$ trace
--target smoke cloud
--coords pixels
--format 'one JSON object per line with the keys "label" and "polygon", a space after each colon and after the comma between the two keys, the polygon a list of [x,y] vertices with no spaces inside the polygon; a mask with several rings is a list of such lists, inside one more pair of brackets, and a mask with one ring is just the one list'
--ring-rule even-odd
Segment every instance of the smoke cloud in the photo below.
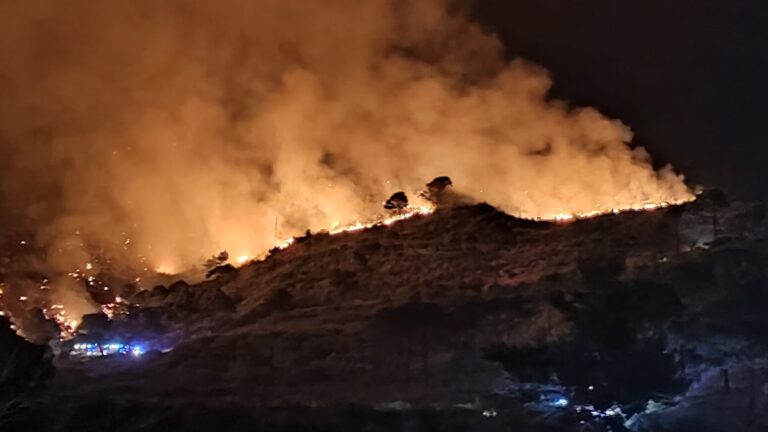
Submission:
{"label": "smoke cloud", "polygon": [[6,0],[0,4],[0,151],[5,224],[34,228],[36,241],[48,250],[46,264],[65,273],[98,255],[129,266],[178,270],[199,265],[203,258],[226,248],[232,256],[264,253],[280,238],[373,216],[390,193],[404,189],[411,197],[436,175],[450,175],[458,192],[492,204],[512,214],[533,217],[682,199],[691,195],[682,178],[669,167],[655,171],[645,150],[630,147],[631,129],[591,108],[572,108],[547,96],[552,82],[546,70],[522,60],[504,60],[500,41],[451,7],[446,0],[328,0],[318,1],[250,0],[202,1]]}

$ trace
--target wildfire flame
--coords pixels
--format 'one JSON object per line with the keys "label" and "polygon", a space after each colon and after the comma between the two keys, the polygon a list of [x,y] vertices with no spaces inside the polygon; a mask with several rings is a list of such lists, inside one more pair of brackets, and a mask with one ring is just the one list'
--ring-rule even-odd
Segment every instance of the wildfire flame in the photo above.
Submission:
{"label": "wildfire flame", "polygon": [[77,329],[80,324],[80,321],[76,319],[72,319],[68,318],[64,305],[60,304],[55,304],[43,309],[44,316],[55,321],[60,330],[60,340],[67,340],[71,339],[75,336]]}
{"label": "wildfire flame", "polygon": [[[356,221],[347,225],[339,225],[337,222],[327,233],[331,235],[337,235],[342,233],[357,232],[377,226],[383,225],[388,226],[400,221],[408,219],[420,215],[428,215],[434,212],[435,207],[424,205],[418,206],[408,207],[398,214],[386,217],[382,217],[368,221]],[[287,248],[295,242],[295,237],[279,241],[272,249],[282,250]],[[245,255],[237,258],[237,264],[242,265],[251,261],[249,256]],[[268,252],[259,256],[255,261],[263,261],[269,256]]]}
{"label": "wildfire flame", "polygon": [[[632,211],[650,211],[686,203],[695,200],[695,195],[688,198],[674,201],[649,201],[618,208],[599,208],[589,212],[575,213],[562,212],[535,218],[525,214],[520,215],[521,218],[541,221],[560,222],[564,223],[606,215]],[[426,216],[435,212],[436,208],[430,205],[411,206],[397,214],[365,221],[358,220],[346,225],[335,224],[332,228],[326,231],[330,235],[359,232],[377,226],[390,226],[401,221],[407,220],[417,216]],[[54,320],[60,329],[60,339],[65,340],[73,339],[80,324],[79,320],[68,317],[65,306],[61,304],[54,304],[43,309],[44,315],[49,319]],[[126,313],[124,300],[118,296],[115,303],[101,305],[100,310],[111,319],[121,313]],[[233,261],[236,266],[242,266],[255,261],[263,261],[269,256],[269,252],[258,255],[253,255],[246,253],[237,256]],[[90,286],[101,284],[93,275],[88,275],[80,269],[76,269],[68,274],[75,279],[87,281]],[[158,274],[171,275],[176,273],[176,269],[168,262],[154,269]],[[291,237],[275,243],[274,249],[283,250],[295,243],[297,237]],[[90,263],[86,263],[83,267],[89,272],[94,266]],[[50,288],[46,279],[40,289],[46,290]],[[25,296],[19,300],[26,300]]]}
{"label": "wildfire flame", "polygon": [[339,227],[335,227],[329,230],[329,234],[333,235],[346,232],[354,232],[366,229],[379,225],[383,225],[388,226],[400,221],[408,219],[418,215],[428,215],[434,212],[435,208],[434,206],[423,206],[409,207],[399,214],[367,222],[361,221],[357,221],[349,225]]}
{"label": "wildfire flame", "polygon": [[[649,201],[616,208],[600,208],[589,212],[575,213],[558,213],[541,217],[532,217],[523,213],[520,217],[524,219],[555,222],[569,222],[577,220],[592,218],[604,215],[635,211],[651,211],[672,206],[680,205],[695,200],[695,196],[691,195],[685,199],[666,201]],[[380,225],[389,226],[401,221],[420,215],[424,216],[432,214],[436,210],[435,206],[424,205],[409,207],[399,214],[367,221],[356,221],[350,224],[341,226],[337,223],[327,232],[331,235],[337,235],[343,233],[357,232]],[[249,255],[243,255],[237,258],[236,263],[241,266],[252,261],[263,261],[270,255],[266,253],[253,260]],[[274,248],[280,250],[286,249],[295,242],[295,236],[276,243]]]}
{"label": "wildfire flame", "polygon": [[[366,221],[358,220],[346,225],[342,225],[337,222],[333,227],[325,232],[331,235],[337,235],[342,233],[357,232],[377,226],[381,225],[388,226],[403,220],[409,219],[415,216],[422,215],[428,215],[434,212],[435,207],[427,205],[416,206],[408,207],[398,214],[385,217],[381,217]],[[250,254],[248,253],[237,256],[232,264],[239,267],[254,261],[264,261],[269,255],[269,251],[261,254]],[[279,241],[274,245],[272,249],[283,250],[295,243],[295,236]],[[163,264],[154,269],[159,274],[168,275],[172,275],[176,273],[174,267],[167,264]]]}
{"label": "wildfire flame", "polygon": [[534,218],[522,216],[524,218],[544,221],[565,222],[582,219],[586,219],[600,216],[608,214],[616,214],[624,212],[637,211],[651,211],[672,206],[681,205],[695,200],[695,196],[691,196],[685,199],[669,201],[661,201],[655,202],[649,201],[617,208],[607,208],[597,209],[589,212],[581,213],[558,213],[547,216]]}
{"label": "wildfire flame", "polygon": [[173,266],[167,263],[164,263],[159,266],[155,269],[158,274],[165,275],[172,275],[177,273],[177,272]]}
{"label": "wildfire flame", "polygon": [[[331,235],[391,224],[435,209],[416,207],[394,216],[368,220],[373,200],[395,190],[413,191],[432,175],[448,173],[462,179],[460,193],[525,218],[563,222],[605,214],[662,207],[690,194],[682,176],[669,166],[656,169],[647,150],[633,144],[631,128],[588,107],[574,107],[551,96],[552,78],[543,68],[520,59],[506,59],[503,41],[446,0],[423,0],[410,2],[329,0],[305,7],[290,7],[282,0],[203,2],[183,15],[162,2],[42,1],[36,2],[4,2],[0,22],[0,40],[14,41],[0,64],[0,91],[4,96],[0,126],[0,157],[11,162],[3,165],[4,197],[18,209],[45,209],[47,218],[23,218],[39,236],[19,239],[19,250],[45,249],[44,271],[57,278],[73,269],[79,283],[57,288],[46,296],[71,295],[50,302],[66,304],[70,317],[91,308],[77,306],[78,299],[93,306],[88,294],[96,290],[106,298],[120,287],[91,278],[103,273],[145,277],[147,286],[190,269],[200,274],[202,254],[230,249],[227,260],[211,260],[214,266],[226,261],[239,266],[263,258],[268,247],[287,248],[294,239],[279,240],[307,228],[327,228]],[[121,261],[110,269],[100,257]],[[115,99],[123,102],[119,110],[111,109]],[[35,181],[16,181],[33,173]]]}

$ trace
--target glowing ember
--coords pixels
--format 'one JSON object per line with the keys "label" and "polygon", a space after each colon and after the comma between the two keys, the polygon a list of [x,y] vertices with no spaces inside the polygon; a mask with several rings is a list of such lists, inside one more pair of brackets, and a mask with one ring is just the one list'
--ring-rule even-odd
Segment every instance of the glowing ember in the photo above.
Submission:
{"label": "glowing ember", "polygon": [[103,313],[111,320],[117,315],[121,313],[123,308],[120,304],[116,303],[110,303],[106,304],[102,304],[100,308]]}
{"label": "glowing ember", "polygon": [[66,317],[67,313],[63,305],[59,304],[54,304],[47,308],[43,308],[43,313],[46,318],[54,320],[60,329],[60,340],[67,340],[72,339],[75,335],[80,322],[76,319],[70,319]]}

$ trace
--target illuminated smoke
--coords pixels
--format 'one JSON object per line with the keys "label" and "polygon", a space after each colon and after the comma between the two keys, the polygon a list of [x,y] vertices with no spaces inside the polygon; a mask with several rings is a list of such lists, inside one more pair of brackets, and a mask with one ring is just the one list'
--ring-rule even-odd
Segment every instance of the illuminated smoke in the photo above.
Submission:
{"label": "illuminated smoke", "polygon": [[574,109],[546,97],[552,81],[544,69],[521,60],[505,61],[499,40],[464,17],[449,13],[445,1],[349,0],[304,1],[264,0],[195,1],[7,0],[0,4],[0,136],[5,214],[34,228],[37,241],[48,249],[47,265],[66,273],[97,257],[112,257],[112,271],[149,267],[171,273],[194,267],[222,249],[243,263],[294,234],[368,220],[381,211],[381,202],[393,192],[403,190],[413,197],[433,176],[450,175],[456,192],[495,205],[515,216],[554,218],[689,199],[689,190],[669,166],[654,172],[647,152],[627,146],[633,137],[628,127],[589,108]]}

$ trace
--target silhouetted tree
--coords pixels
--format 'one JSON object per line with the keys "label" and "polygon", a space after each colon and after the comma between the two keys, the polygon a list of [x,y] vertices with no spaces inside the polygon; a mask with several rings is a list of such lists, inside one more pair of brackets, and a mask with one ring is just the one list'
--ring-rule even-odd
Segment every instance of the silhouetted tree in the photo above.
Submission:
{"label": "silhouetted tree", "polygon": [[407,208],[408,204],[408,200],[407,196],[404,192],[400,191],[395,193],[388,199],[384,202],[383,207],[388,210],[394,214],[400,214]]}
{"label": "silhouetted tree", "polygon": [[206,272],[205,277],[210,278],[214,276],[230,276],[236,274],[236,268],[230,264],[224,264],[215,267]]}
{"label": "silhouetted tree", "polygon": [[229,258],[229,253],[225,250],[218,254],[211,257],[204,263],[204,268],[207,270],[211,270],[226,263]]}
{"label": "silhouetted tree", "polygon": [[422,191],[419,195],[425,199],[437,205],[440,201],[440,199],[443,194],[448,187],[452,186],[452,180],[447,176],[440,176],[435,178],[430,182],[426,186],[426,190]]}

